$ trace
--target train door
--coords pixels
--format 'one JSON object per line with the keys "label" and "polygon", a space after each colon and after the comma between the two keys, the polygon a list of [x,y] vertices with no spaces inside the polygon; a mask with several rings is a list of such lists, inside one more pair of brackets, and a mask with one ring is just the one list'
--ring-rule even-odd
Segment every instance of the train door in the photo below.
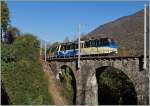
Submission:
{"label": "train door", "polygon": [[80,53],[83,54],[84,43],[81,41],[80,44]]}

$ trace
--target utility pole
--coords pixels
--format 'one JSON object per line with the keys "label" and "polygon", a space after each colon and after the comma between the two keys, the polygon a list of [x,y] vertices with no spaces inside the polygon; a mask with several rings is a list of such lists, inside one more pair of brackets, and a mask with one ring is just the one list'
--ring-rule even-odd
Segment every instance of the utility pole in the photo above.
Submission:
{"label": "utility pole", "polygon": [[40,42],[40,56],[42,56],[42,39]]}
{"label": "utility pole", "polygon": [[45,63],[46,61],[46,40],[45,42]]}
{"label": "utility pole", "polygon": [[78,70],[80,70],[80,32],[81,24],[79,24],[78,29]]}
{"label": "utility pole", "polygon": [[146,38],[147,34],[147,29],[146,20],[147,22],[146,13],[146,3],[144,6],[144,69],[146,69],[147,59],[146,60],[147,56],[146,51],[147,47],[146,49],[146,44],[147,36]]}

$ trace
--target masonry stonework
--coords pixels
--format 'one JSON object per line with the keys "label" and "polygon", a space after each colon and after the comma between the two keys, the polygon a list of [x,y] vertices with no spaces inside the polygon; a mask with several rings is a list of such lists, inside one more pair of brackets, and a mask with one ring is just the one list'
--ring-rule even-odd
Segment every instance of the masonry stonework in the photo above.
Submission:
{"label": "masonry stonework", "polygon": [[141,64],[143,60],[144,59],[138,58],[129,58],[113,59],[109,58],[111,59],[104,59],[86,60],[81,60],[81,69],[79,70],[77,70],[77,61],[75,60],[70,61],[66,62],[56,61],[52,61],[49,63],[53,65],[50,66],[53,66],[52,69],[56,76],[61,70],[61,67],[65,65],[71,68],[74,74],[76,81],[77,92],[76,99],[76,104],[80,104],[97,105],[98,103],[98,95],[97,91],[98,88],[96,76],[96,69],[106,66],[110,66],[120,70],[126,75],[128,76],[128,77],[132,82],[135,88],[137,95],[137,104],[140,105],[147,105],[149,101],[148,100],[148,93],[149,95],[148,88],[149,81],[148,76],[148,70],[143,70]]}

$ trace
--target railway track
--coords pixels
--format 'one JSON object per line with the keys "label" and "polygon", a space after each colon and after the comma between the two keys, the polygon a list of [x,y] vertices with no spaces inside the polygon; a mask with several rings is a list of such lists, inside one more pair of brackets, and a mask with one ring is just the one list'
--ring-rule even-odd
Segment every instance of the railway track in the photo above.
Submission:
{"label": "railway track", "polygon": [[[92,60],[107,59],[121,59],[136,58],[143,58],[143,56],[123,56],[109,55],[81,55],[80,58],[80,60]],[[78,56],[70,57],[62,57],[55,56],[51,57],[47,57],[47,61],[67,61],[78,60]]]}

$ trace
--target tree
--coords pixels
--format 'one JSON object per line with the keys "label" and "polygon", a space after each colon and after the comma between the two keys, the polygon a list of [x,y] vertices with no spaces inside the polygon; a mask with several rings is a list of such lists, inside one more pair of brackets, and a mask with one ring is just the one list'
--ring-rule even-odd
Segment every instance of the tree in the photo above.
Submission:
{"label": "tree", "polygon": [[6,39],[7,35],[7,28],[9,24],[10,20],[9,15],[9,10],[5,1],[1,1],[1,42],[3,38]]}
{"label": "tree", "polygon": [[54,42],[51,46],[51,52],[55,52],[53,53],[57,52],[58,46],[59,46],[59,42]]}
{"label": "tree", "polygon": [[70,42],[69,37],[64,37],[66,38],[62,41],[65,43],[69,42],[69,40]]}
{"label": "tree", "polygon": [[46,105],[51,104],[53,103],[51,98],[49,98],[48,91],[47,82],[44,76],[44,72],[42,69],[42,65],[40,64],[39,57],[39,42],[35,36],[31,34],[24,34],[24,35],[17,37],[15,41],[10,45],[6,44],[2,44],[1,68],[1,81],[2,81],[5,88],[6,92],[8,95],[10,100],[10,104],[13,105],[21,104],[26,105],[37,105],[41,104]]}
{"label": "tree", "polygon": [[14,42],[15,38],[18,36],[20,36],[20,32],[18,28],[14,27],[10,27],[7,29],[8,43],[10,43]]}

